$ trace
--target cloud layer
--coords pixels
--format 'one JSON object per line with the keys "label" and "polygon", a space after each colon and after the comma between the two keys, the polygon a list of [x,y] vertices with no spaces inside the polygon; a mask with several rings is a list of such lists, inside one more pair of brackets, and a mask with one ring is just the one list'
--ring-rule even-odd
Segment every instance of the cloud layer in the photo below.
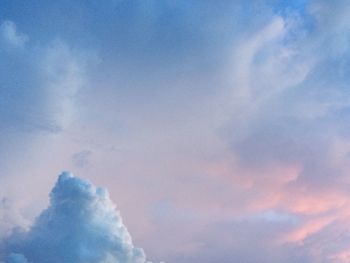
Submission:
{"label": "cloud layer", "polygon": [[[3,0],[0,12],[0,236],[7,236],[14,225],[26,226],[45,206],[46,195],[62,167],[81,174],[100,185],[108,185],[113,199],[117,200],[134,238],[152,259],[165,259],[170,263],[216,262],[279,263],[348,263],[350,259],[350,179],[350,127],[350,73],[350,10],[348,1],[342,0],[251,0],[221,1],[159,0],[54,1],[34,0],[25,5],[19,0]],[[26,248],[24,234],[18,234],[7,246]],[[30,256],[28,251],[16,251],[10,256],[8,260],[17,261]]]}
{"label": "cloud layer", "polygon": [[40,263],[45,263],[49,262],[58,263],[145,263],[145,255],[143,250],[133,246],[131,237],[123,223],[119,213],[110,199],[108,193],[105,189],[94,186],[89,182],[73,176],[73,175],[64,171],[60,176],[50,195],[50,205],[37,219],[32,227],[27,231],[16,230],[9,238],[4,241],[3,259],[7,263],[23,263],[27,262]]}

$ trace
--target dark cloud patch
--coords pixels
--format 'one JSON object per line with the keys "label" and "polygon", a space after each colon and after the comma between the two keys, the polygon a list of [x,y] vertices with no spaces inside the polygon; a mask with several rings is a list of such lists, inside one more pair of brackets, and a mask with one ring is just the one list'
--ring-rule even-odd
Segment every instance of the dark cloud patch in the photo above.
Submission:
{"label": "dark cloud patch", "polygon": [[72,160],[75,166],[80,167],[86,167],[84,166],[88,165],[90,156],[92,155],[92,152],[88,150],[84,150],[73,154],[72,156]]}

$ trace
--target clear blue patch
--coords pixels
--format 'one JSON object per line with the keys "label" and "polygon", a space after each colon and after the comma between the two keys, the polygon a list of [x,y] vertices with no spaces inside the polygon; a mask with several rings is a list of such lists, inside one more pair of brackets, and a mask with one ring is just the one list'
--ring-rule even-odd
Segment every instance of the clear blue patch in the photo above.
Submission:
{"label": "clear blue patch", "polygon": [[310,2],[310,0],[279,0],[274,7],[275,11],[283,13],[290,12],[297,12],[303,14],[304,14],[307,12],[307,8]]}

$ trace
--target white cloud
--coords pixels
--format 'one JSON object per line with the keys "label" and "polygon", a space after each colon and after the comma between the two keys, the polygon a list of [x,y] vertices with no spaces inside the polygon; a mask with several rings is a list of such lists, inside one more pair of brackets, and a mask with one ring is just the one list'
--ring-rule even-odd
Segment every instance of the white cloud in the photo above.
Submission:
{"label": "white cloud", "polygon": [[121,262],[126,263],[142,263],[146,262],[143,250],[135,247],[132,242],[131,237],[123,223],[120,215],[115,206],[109,198],[108,192],[102,188],[96,187],[87,181],[74,177],[71,173],[64,172],[60,176],[50,195],[50,206],[44,211],[43,211],[29,231],[15,231],[10,237],[5,240],[4,250],[1,254],[5,255],[4,260],[8,263],[30,262],[41,263],[47,262],[54,263],[58,262],[73,263],[105,263],[109,262],[117,263]]}
{"label": "white cloud", "polygon": [[81,56],[71,48],[64,42],[59,40],[55,40],[44,50],[39,66],[42,73],[42,84],[45,88],[48,94],[46,108],[51,112],[51,116],[61,128],[65,128],[73,122],[75,114],[75,105],[77,93],[84,85],[86,81],[85,67],[86,67],[88,56]]}
{"label": "white cloud", "polygon": [[17,31],[16,24],[11,21],[4,21],[0,26],[0,34],[3,40],[8,44],[15,47],[23,47],[28,40],[28,37],[25,35]]}

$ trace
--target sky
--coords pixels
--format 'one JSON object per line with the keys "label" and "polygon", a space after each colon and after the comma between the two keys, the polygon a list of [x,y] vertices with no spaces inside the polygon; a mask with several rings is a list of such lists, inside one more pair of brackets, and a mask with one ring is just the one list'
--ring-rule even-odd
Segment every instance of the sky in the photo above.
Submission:
{"label": "sky", "polygon": [[53,0],[1,0],[0,5],[0,263],[143,263],[147,262],[186,263],[348,263],[350,259],[350,7],[346,0],[220,0],[216,1],[202,0]]}

